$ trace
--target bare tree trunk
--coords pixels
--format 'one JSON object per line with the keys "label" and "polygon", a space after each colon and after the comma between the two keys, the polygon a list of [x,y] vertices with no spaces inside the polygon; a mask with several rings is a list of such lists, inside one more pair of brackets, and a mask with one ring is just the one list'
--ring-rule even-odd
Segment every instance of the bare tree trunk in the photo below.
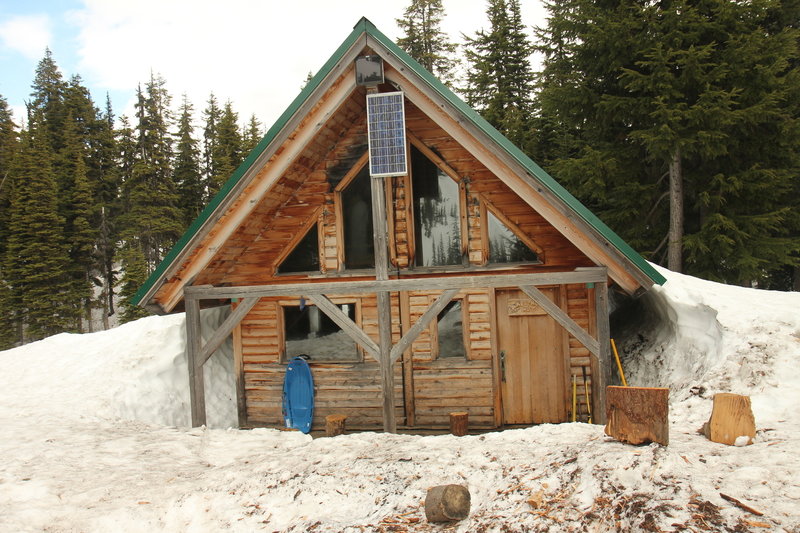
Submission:
{"label": "bare tree trunk", "polygon": [[[94,331],[92,318],[93,300],[92,296],[85,298],[84,306],[84,310],[87,324],[87,330],[90,334]],[[89,272],[85,272],[85,281],[89,287],[94,287],[91,282]],[[92,295],[93,293],[93,288],[92,289]]]}
{"label": "bare tree trunk", "polygon": [[668,251],[668,263],[667,267],[674,272],[682,272],[682,242],[684,230],[684,209],[683,186],[683,179],[680,148],[676,148],[670,161],[669,170],[670,212],[670,217]]}

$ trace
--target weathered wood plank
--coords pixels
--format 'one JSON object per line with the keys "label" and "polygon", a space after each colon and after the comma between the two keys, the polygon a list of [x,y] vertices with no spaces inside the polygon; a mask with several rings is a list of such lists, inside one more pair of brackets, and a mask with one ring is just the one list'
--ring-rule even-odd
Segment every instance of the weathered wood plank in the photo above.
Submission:
{"label": "weathered wood plank", "polygon": [[495,287],[553,285],[569,283],[598,283],[607,279],[604,267],[582,269],[570,272],[549,272],[521,274],[497,274],[420,278],[300,283],[256,286],[214,287],[186,287],[187,295],[201,299],[227,299],[234,298],[296,295],[312,293],[326,294],[373,293],[380,291],[394,292],[408,290],[439,290]]}
{"label": "weathered wood plank", "polygon": [[612,366],[610,348],[610,330],[608,296],[608,287],[606,281],[595,284],[595,299],[597,330],[597,337],[600,347],[600,353],[597,359],[597,371],[592,380],[592,394],[594,401],[592,412],[595,424],[606,424],[606,385],[611,382]]}
{"label": "weathered wood plank", "polygon": [[190,403],[192,427],[198,427],[206,424],[203,365],[198,363],[201,344],[201,326],[199,301],[193,298],[186,298],[185,306],[186,310],[187,350],[190,392]]}

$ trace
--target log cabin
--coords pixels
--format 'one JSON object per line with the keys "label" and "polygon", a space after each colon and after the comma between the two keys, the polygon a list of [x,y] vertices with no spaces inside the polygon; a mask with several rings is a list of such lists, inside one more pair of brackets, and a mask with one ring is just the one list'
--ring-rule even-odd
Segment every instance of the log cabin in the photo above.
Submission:
{"label": "log cabin", "polygon": [[[596,423],[604,423],[605,384],[611,379],[609,336],[609,288],[637,296],[665,278],[542,169],[363,17],[164,259],[134,298],[136,303],[161,313],[185,311],[193,426],[205,424],[203,365],[225,339],[232,337],[239,423],[241,427],[281,427],[282,384],[288,359],[307,353],[315,384],[314,429],[324,428],[326,414],[347,415],[348,430],[446,430],[450,411],[468,412],[470,427],[486,429],[568,421],[573,415],[573,381],[579,385],[578,420],[591,409]],[[200,308],[228,304],[232,311],[204,345],[200,339]]]}

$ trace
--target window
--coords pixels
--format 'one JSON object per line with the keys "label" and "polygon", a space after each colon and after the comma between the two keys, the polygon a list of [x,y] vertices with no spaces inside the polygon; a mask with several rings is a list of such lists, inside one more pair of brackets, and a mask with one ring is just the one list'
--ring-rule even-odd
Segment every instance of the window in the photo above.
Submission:
{"label": "window", "polygon": [[374,268],[374,249],[371,192],[371,186],[368,168],[366,164],[341,193],[341,202],[343,226],[345,266],[349,269]]}
{"label": "window", "polygon": [[438,314],[436,326],[437,352],[439,358],[466,358],[466,353],[462,301],[454,299]]}
{"label": "window", "polygon": [[489,263],[539,262],[538,255],[524,242],[491,212],[487,210],[487,219],[489,246]]}
{"label": "window", "polygon": [[440,169],[415,147],[411,146],[413,200],[415,231],[415,265],[420,266],[434,266],[461,265],[463,261],[462,251],[459,185]]}
{"label": "window", "polygon": [[318,229],[317,224],[313,224],[304,237],[297,243],[295,247],[286,257],[281,263],[277,269],[278,273],[289,273],[319,271],[320,267],[319,253]]}
{"label": "window", "polygon": [[[285,361],[299,355],[308,355],[311,362],[351,362],[360,361],[361,357],[355,342],[323,312],[315,306],[302,303],[296,306],[283,306],[284,334],[285,345],[284,349]],[[356,321],[356,303],[346,303],[337,305],[351,320]]]}

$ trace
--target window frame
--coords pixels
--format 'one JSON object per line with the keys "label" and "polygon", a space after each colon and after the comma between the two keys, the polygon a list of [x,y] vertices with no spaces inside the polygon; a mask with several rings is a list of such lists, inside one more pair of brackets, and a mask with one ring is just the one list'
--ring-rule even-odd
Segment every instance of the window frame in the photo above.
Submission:
{"label": "window frame", "polygon": [[[366,150],[355,162],[333,190],[334,196],[334,210],[336,230],[338,272],[353,272],[357,273],[364,272],[374,272],[374,267],[360,268],[347,268],[346,263],[344,220],[343,192],[368,164],[370,154]],[[393,233],[394,225],[392,216],[388,216],[390,261],[396,263],[395,241]],[[386,199],[387,213],[392,205],[391,194],[391,180],[387,179],[384,182],[384,191]]]}
{"label": "window frame", "polygon": [[[322,273],[322,267],[324,260],[324,238],[320,222],[323,214],[323,207],[319,207],[314,212],[307,222],[303,226],[301,230],[295,234],[283,250],[276,258],[273,264],[273,275],[277,277],[282,276],[298,276]],[[281,265],[295,249],[304,238],[314,225],[316,225],[317,237],[317,251],[320,268],[316,270],[292,272],[280,272],[279,270]]]}
{"label": "window frame", "polygon": [[[409,263],[407,268],[411,270],[437,272],[452,270],[464,270],[470,266],[469,255],[469,233],[467,193],[465,180],[437,154],[412,133],[407,130],[408,148],[408,172],[404,186],[406,190],[407,208],[407,225],[409,248]],[[415,148],[441,171],[455,181],[458,187],[458,197],[460,228],[460,244],[462,256],[462,263],[453,265],[421,266],[416,265],[416,254],[417,250],[416,233],[417,222],[414,215],[413,165],[411,161],[411,146]]]}
{"label": "window frame", "polygon": [[[285,308],[290,307],[299,307],[301,298],[297,298],[281,299],[275,302],[278,328],[277,329],[278,335],[279,363],[284,364],[288,363],[290,359],[287,354],[286,335]],[[352,359],[342,360],[316,360],[312,357],[309,362],[311,363],[334,364],[352,364],[363,363],[365,359],[365,354],[363,349],[355,340],[351,339],[355,347],[355,352]],[[338,306],[340,305],[351,304],[355,306],[354,315],[355,315],[354,322],[360,327],[362,327],[362,303],[360,298],[354,297],[340,297],[338,298],[331,298],[331,302]],[[311,299],[306,301],[306,306],[316,306]]]}
{"label": "window frame", "polygon": [[[481,240],[485,243],[482,261],[482,266],[496,267],[526,265],[545,265],[545,252],[537,243],[520,229],[518,225],[514,223],[507,217],[501,213],[487,200],[481,196],[480,205],[481,229]],[[537,254],[537,261],[533,262],[527,261],[523,261],[499,263],[493,263],[489,260],[491,256],[489,234],[489,214],[495,216],[502,224],[535,253]]]}
{"label": "window frame", "polygon": [[[466,295],[460,295],[453,298],[451,302],[461,301],[462,339],[464,347],[464,354],[463,358],[460,356],[442,357],[441,354],[439,338],[439,320],[437,315],[436,320],[432,320],[429,326],[430,346],[431,360],[453,361],[470,360],[469,323],[469,315],[467,307],[468,303],[468,299]],[[429,305],[432,305],[438,296],[429,296]]]}

